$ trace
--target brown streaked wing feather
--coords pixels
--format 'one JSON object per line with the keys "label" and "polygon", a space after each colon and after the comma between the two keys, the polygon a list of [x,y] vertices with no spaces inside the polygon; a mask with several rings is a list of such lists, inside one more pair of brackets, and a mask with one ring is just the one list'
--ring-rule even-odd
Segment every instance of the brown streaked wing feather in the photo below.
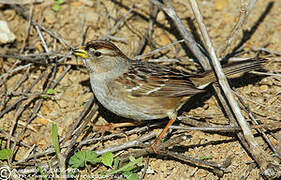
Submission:
{"label": "brown streaked wing feather", "polygon": [[[170,68],[166,66],[160,66],[155,64],[138,61],[132,61],[133,65],[130,67],[129,72],[126,73],[121,77],[118,80],[121,84],[126,85],[126,90],[131,92],[133,96],[141,96],[160,97],[158,96],[167,97],[179,97],[188,95],[192,95],[205,91],[200,89],[197,89],[189,79],[187,79],[193,76],[175,69]],[[128,78],[124,78],[125,75]]]}

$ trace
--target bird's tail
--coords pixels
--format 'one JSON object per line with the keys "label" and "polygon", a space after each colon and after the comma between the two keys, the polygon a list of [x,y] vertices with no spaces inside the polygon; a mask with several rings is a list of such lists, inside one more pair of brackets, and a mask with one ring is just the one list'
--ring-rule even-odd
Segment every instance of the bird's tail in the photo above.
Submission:
{"label": "bird's tail", "polygon": [[[249,72],[254,70],[263,69],[263,64],[268,60],[264,58],[260,58],[256,57],[257,58],[252,58],[248,60],[240,62],[236,62],[227,64],[224,66],[223,67],[223,71],[225,75],[229,78],[234,78],[239,77],[245,73]],[[197,76],[190,78],[190,79],[197,88],[203,88],[207,86],[209,84],[216,81],[217,80],[215,75],[213,71],[211,70],[209,71],[207,71]]]}

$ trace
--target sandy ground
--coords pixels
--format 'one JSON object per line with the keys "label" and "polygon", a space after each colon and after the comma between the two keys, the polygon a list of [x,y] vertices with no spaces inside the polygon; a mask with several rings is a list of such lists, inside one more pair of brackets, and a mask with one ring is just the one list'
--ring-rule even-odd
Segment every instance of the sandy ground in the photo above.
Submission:
{"label": "sandy ground", "polygon": [[[82,41],[83,28],[88,27],[86,42],[95,39],[106,36],[121,18],[125,18],[125,22],[111,34],[117,40],[113,42],[126,54],[130,57],[134,57],[134,53],[137,49],[141,40],[148,30],[150,17],[149,2],[140,0],[130,1],[100,0],[92,1],[88,0],[68,1],[61,5],[58,13],[52,10],[55,1],[46,0],[42,3],[24,5],[28,9],[32,8],[32,16],[34,21],[56,33],[73,46],[78,46]],[[30,145],[36,144],[38,153],[39,152],[52,145],[51,132],[51,125],[53,121],[58,125],[60,137],[64,137],[73,123],[78,118],[86,103],[92,95],[89,85],[89,77],[85,68],[76,64],[83,64],[70,55],[64,63],[73,64],[68,72],[55,89],[55,94],[50,98],[44,100],[36,118],[30,123],[26,132],[20,136],[21,140]],[[183,154],[196,158],[207,157],[212,161],[219,163],[231,155],[234,159],[221,179],[243,179],[262,179],[258,167],[253,167],[254,161],[245,150],[234,133],[209,133],[198,131],[184,132],[189,138],[178,146]],[[248,20],[233,47],[237,46],[242,40],[246,40],[240,48],[244,52],[239,57],[251,57],[257,54],[253,49],[265,47],[272,51],[281,52],[281,1],[258,1],[251,13]],[[249,75],[236,81],[237,91],[260,122],[265,123],[280,122],[280,104],[281,78],[270,76],[256,79],[256,75]],[[222,45],[238,19],[240,8],[240,2],[227,0],[202,0],[198,2],[211,38],[216,49]],[[7,21],[11,30],[16,36],[16,41],[6,45],[1,45],[0,54],[6,54],[25,55],[35,53],[43,53],[44,49],[36,31],[32,25],[28,31],[29,23],[8,6],[3,6],[0,10],[1,19]],[[198,167],[191,163],[187,163],[174,159],[164,157],[152,156],[149,160],[148,169],[144,179],[220,179],[217,175],[205,168]],[[213,92],[207,94],[192,102],[193,107],[184,109],[182,115],[196,117],[202,121],[219,125],[226,125],[230,122],[224,115],[216,97]],[[173,26],[161,10],[153,27],[154,31],[151,44],[145,47],[144,55],[155,49],[181,39]],[[48,67],[36,64],[25,70],[10,74],[6,82],[7,89],[15,94],[24,91]],[[187,29],[198,35],[194,30],[197,26],[187,0],[172,0],[173,6]],[[186,68],[190,57],[179,43],[153,56],[153,58],[178,58],[182,61],[176,65]],[[142,134],[129,136],[125,136],[85,146],[81,148],[95,150],[117,145],[136,138]],[[49,35],[43,32],[49,51],[67,55],[70,49]],[[18,124],[15,129],[14,136],[22,129],[28,119],[36,100],[29,103],[23,100],[26,109],[18,119]],[[8,133],[13,125],[16,109],[13,109],[0,118],[0,127]],[[20,61],[16,63],[17,59],[13,58],[0,59],[0,64],[6,71],[30,63],[26,61]],[[277,129],[268,135],[276,149],[280,148],[280,131]],[[253,130],[259,145],[269,154],[273,154],[258,133]],[[28,149],[23,147],[18,147],[13,162],[22,159]],[[94,122],[102,125],[115,120],[99,116]],[[278,72],[281,66],[279,62],[270,64],[268,70]],[[41,80],[29,93],[36,93],[42,90],[43,85]],[[66,65],[59,65],[55,76],[55,80],[65,70]],[[19,97],[11,94],[7,106],[16,101]],[[106,170],[104,166],[92,170],[93,175],[100,170]],[[3,149],[6,144],[6,139],[1,136]],[[127,13],[134,4],[136,6],[132,13]],[[45,158],[39,158],[37,163],[46,162]],[[2,97],[5,88],[2,84],[0,91]],[[15,88],[14,85],[22,81],[21,87]],[[149,131],[160,132],[160,127]],[[22,79],[28,71],[28,75],[25,81]],[[0,106],[0,112],[6,107]],[[118,130],[127,131],[126,127]],[[176,134],[182,131],[172,131]],[[269,55],[263,52],[264,56]],[[248,117],[245,111],[244,116]],[[178,121],[177,125],[181,125]]]}

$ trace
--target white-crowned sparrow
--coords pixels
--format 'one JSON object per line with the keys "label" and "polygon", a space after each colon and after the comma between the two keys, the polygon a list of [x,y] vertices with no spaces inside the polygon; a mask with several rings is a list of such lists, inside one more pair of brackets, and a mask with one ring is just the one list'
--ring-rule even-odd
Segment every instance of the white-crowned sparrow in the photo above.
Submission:
{"label": "white-crowned sparrow", "polygon": [[[196,74],[190,74],[167,66],[163,66],[138,60],[131,60],[118,48],[112,42],[101,40],[89,41],[86,45],[73,51],[73,54],[81,57],[89,73],[91,86],[94,93],[99,102],[107,109],[120,116],[133,119],[137,121],[151,120],[169,117],[170,121],[162,132],[158,137],[155,144],[160,140],[167,130],[169,126],[176,120],[177,112],[188,99],[193,95],[204,92],[204,89],[199,88],[217,80],[212,71]],[[253,70],[262,68],[262,64],[266,59],[255,58],[244,62],[227,65],[223,68],[224,72],[227,76],[244,73]]]}

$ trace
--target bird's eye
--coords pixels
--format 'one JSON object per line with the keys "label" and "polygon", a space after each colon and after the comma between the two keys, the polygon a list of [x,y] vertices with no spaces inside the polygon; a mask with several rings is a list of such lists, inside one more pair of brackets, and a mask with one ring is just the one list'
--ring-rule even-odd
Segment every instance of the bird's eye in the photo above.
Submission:
{"label": "bird's eye", "polygon": [[101,56],[102,55],[101,52],[97,51],[93,53],[95,54],[94,55],[97,57]]}

